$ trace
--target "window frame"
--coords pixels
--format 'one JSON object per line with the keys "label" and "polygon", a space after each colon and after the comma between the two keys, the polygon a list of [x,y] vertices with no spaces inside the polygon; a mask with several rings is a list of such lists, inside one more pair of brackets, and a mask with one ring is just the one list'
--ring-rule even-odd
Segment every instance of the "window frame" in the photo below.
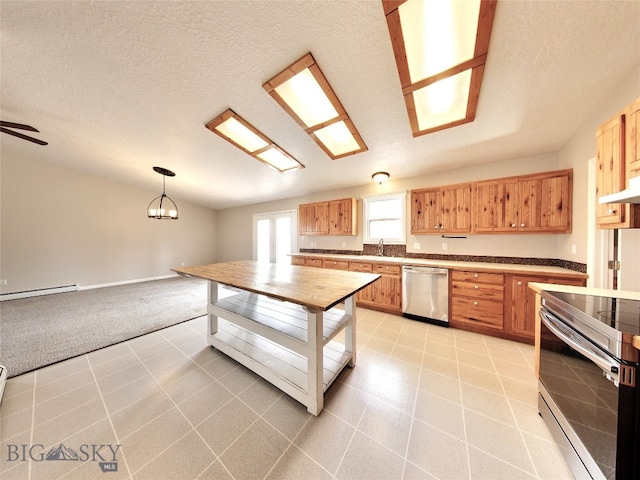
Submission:
{"label": "window frame", "polygon": [[372,202],[395,199],[400,199],[401,205],[399,217],[390,217],[386,220],[391,220],[396,219],[400,221],[401,229],[400,236],[391,238],[383,237],[384,244],[406,244],[406,192],[397,192],[388,194],[367,196],[362,198],[363,202],[363,244],[377,244],[381,238],[370,236],[370,225],[369,212],[370,208],[369,204]]}

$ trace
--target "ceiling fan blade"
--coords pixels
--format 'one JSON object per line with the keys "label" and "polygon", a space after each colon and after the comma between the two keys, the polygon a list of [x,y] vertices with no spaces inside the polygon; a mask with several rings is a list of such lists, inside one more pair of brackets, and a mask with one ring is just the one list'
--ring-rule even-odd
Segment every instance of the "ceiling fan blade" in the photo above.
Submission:
{"label": "ceiling fan blade", "polygon": [[3,121],[0,121],[0,127],[6,127],[16,129],[25,130],[33,132],[38,132],[39,134],[39,130],[29,125],[15,123]]}
{"label": "ceiling fan blade", "polygon": [[48,142],[43,141],[23,134],[16,132],[10,130],[3,127],[0,127],[0,131],[28,141],[41,145],[48,145]]}

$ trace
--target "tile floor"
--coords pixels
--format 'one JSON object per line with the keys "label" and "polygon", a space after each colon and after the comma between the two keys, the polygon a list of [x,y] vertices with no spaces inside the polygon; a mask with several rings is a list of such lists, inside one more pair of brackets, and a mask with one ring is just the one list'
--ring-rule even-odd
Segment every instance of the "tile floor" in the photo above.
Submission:
{"label": "tile floor", "polygon": [[[573,478],[536,409],[536,384],[533,373],[533,347],[468,332],[430,325],[364,309],[357,309],[358,361],[356,368],[345,370],[326,395],[325,409],[318,418],[308,414],[304,407],[237,363],[205,345],[206,321],[203,317],[8,380],[0,411],[0,478],[5,479],[237,479],[569,479]],[[54,461],[45,459],[52,449],[54,456],[76,453],[80,461]],[[65,451],[54,450],[63,443]]]}

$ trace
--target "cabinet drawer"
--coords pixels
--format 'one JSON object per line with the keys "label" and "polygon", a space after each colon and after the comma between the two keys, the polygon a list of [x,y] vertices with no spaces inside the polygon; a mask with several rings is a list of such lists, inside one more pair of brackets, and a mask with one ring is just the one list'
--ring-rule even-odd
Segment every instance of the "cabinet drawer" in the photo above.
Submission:
{"label": "cabinet drawer", "polygon": [[376,264],[374,268],[374,270],[376,273],[396,275],[400,275],[401,270],[399,265],[392,265]]}
{"label": "cabinet drawer", "polygon": [[481,326],[502,330],[504,321],[503,308],[503,303],[490,300],[476,299],[465,297],[452,296],[451,303],[451,320],[474,324]]}
{"label": "cabinet drawer", "polygon": [[366,272],[372,272],[373,270],[373,266],[371,263],[361,262],[349,262],[349,270],[351,271]]}
{"label": "cabinet drawer", "polygon": [[453,281],[451,295],[458,295],[470,297],[477,299],[493,300],[502,302],[504,299],[504,286],[495,284],[486,284],[469,282]]}
{"label": "cabinet drawer", "polygon": [[345,261],[328,260],[324,260],[323,265],[324,268],[328,268],[342,270],[348,270],[349,268],[349,262]]}
{"label": "cabinet drawer", "polygon": [[322,267],[323,265],[323,261],[322,259],[314,258],[307,258],[305,264],[307,266]]}
{"label": "cabinet drawer", "polygon": [[291,264],[294,265],[305,265],[305,258],[303,257],[291,257]]}
{"label": "cabinet drawer", "polygon": [[461,271],[453,270],[451,276],[452,280],[457,281],[461,281],[483,283],[495,284],[504,285],[504,275],[496,273],[477,272],[471,271]]}

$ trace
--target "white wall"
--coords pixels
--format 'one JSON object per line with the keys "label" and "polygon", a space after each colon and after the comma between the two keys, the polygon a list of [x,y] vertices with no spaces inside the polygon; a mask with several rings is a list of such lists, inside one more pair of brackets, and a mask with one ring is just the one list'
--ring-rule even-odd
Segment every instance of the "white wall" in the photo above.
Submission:
{"label": "white wall", "polygon": [[[559,168],[573,168],[574,173],[573,230],[571,235],[559,237],[558,253],[559,257],[587,264],[590,277],[590,286],[605,288],[611,288],[610,277],[604,268],[604,275],[599,275],[603,265],[609,257],[608,248],[612,240],[612,230],[595,230],[595,213],[592,209],[596,199],[595,186],[595,163],[589,161],[596,156],[595,132],[599,126],[640,96],[640,65],[636,65],[627,78],[611,91],[610,96],[603,100],[589,117],[581,122],[577,118],[578,128],[572,140],[559,152]],[[640,271],[638,259],[640,258],[640,233],[639,229],[621,231],[620,249],[622,256],[622,267],[619,288],[640,291]],[[577,255],[571,255],[571,247],[574,243],[577,247]]]}
{"label": "white wall", "polygon": [[[558,169],[557,155],[549,154],[486,165],[435,173],[426,176],[397,179],[393,177],[381,186],[372,182],[366,185],[273,202],[218,211],[217,260],[222,261],[250,259],[252,254],[252,214],[299,208],[298,204],[333,199],[353,197],[359,199],[358,218],[358,236],[353,236],[299,237],[298,244],[299,249],[317,248],[321,249],[361,251],[363,247],[362,236],[362,197],[366,196],[407,191],[418,188],[503,177]],[[407,228],[407,251],[418,253],[440,253],[458,255],[512,256],[542,258],[557,258],[558,235],[539,234],[509,235],[468,235],[466,239],[441,239],[440,235],[410,235],[410,224]],[[447,251],[442,250],[443,240],[449,245]],[[407,219],[410,218],[410,205],[407,201]],[[413,248],[414,243],[422,244],[419,250]]]}
{"label": "white wall", "polygon": [[3,155],[1,165],[0,277],[8,281],[8,286],[2,287],[1,294],[75,284],[81,287],[170,275],[170,268],[179,265],[209,263],[215,261],[216,211],[175,199],[178,205],[180,217],[177,221],[154,220],[146,218],[146,209],[150,201],[161,192],[161,183],[158,191],[149,191],[70,169],[48,162],[39,162],[27,157],[10,157]]}

